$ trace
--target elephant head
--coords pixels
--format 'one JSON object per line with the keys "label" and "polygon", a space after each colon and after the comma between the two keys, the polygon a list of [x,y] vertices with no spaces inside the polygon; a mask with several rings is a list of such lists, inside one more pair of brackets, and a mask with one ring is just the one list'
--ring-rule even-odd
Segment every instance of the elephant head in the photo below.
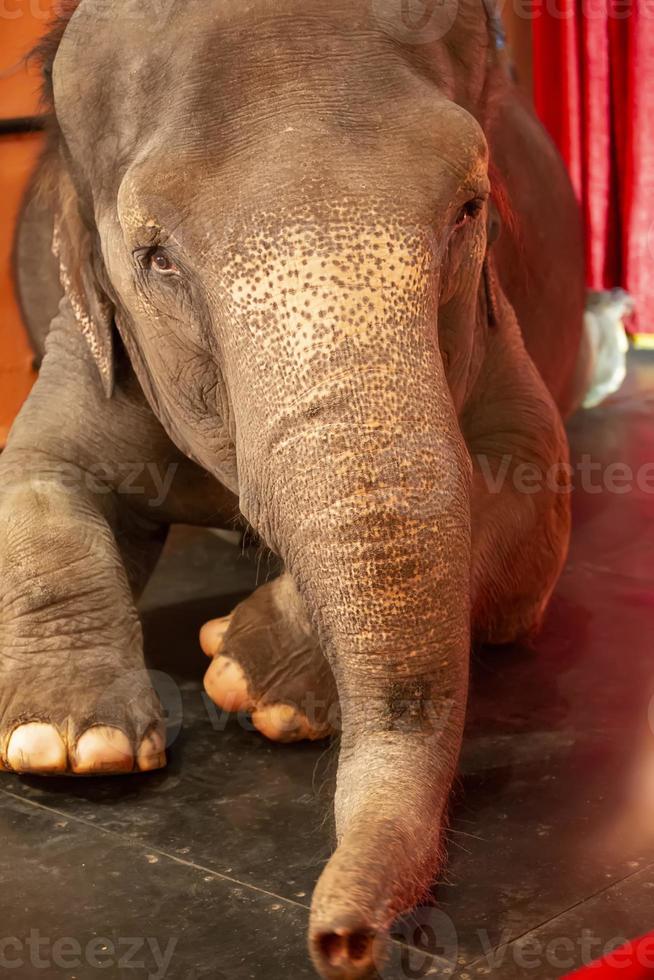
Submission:
{"label": "elephant head", "polygon": [[151,406],[177,446],[238,495],[243,515],[283,561],[306,604],[336,677],[342,713],[342,737],[335,806],[338,846],[317,887],[312,911],[311,950],[324,976],[364,976],[393,917],[422,896],[439,862],[442,817],[459,749],[466,698],[470,630],[471,462],[457,419],[477,375],[489,319],[488,291],[483,288],[489,218],[488,148],[482,124],[488,40],[482,6],[466,2],[446,38],[402,40],[393,29],[399,4],[386,0],[360,2],[187,0],[148,15],[137,0],[114,3],[110,18],[102,0],[84,0],[61,27],[52,73],[58,250],[67,291],[110,398],[120,346],[125,348]]}

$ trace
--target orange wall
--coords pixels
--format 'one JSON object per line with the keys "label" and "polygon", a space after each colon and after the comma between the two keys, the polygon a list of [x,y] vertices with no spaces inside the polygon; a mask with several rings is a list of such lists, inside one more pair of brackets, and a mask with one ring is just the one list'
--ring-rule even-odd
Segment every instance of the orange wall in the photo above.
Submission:
{"label": "orange wall", "polygon": [[[0,136],[0,447],[4,444],[11,422],[33,383],[32,354],[21,320],[12,282],[10,262],[13,234],[23,192],[41,145],[41,135]],[[4,3],[0,19],[0,112],[3,118],[30,115],[37,111],[39,78],[33,66],[29,71],[22,60],[47,25],[50,0],[14,0]]]}

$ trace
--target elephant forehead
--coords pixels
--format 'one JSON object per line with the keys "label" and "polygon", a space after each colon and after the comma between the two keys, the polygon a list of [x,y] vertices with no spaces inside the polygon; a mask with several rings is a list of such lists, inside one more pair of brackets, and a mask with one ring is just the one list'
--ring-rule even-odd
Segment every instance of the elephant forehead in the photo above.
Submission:
{"label": "elephant forehead", "polygon": [[[325,5],[323,0],[284,0],[276,5],[263,0],[240,3],[188,0],[184,3],[164,2],[162,16],[147,15],[148,5],[129,0],[109,5],[101,0],[89,0],[79,6],[66,31],[54,64],[54,85],[57,116],[77,166],[101,197],[113,195],[126,170],[147,153],[153,158],[162,153],[192,161],[191,170],[219,167],[235,178],[250,165],[250,159],[266,160],[276,175],[287,165],[286,179],[300,158],[329,165],[338,178],[359,166],[359,158],[370,158],[369,175],[389,171],[389,180],[420,183],[428,160],[448,154],[448,164],[466,172],[483,149],[483,137],[446,98],[440,99],[432,80],[414,68],[410,52],[384,34],[385,17],[378,17],[370,0],[352,0]],[[256,163],[258,184],[265,177]]]}
{"label": "elephant forehead", "polygon": [[289,226],[281,225],[279,216],[259,217],[256,229],[236,241],[219,267],[222,284],[232,307],[248,314],[270,315],[272,310],[282,311],[308,326],[337,316],[342,323],[344,331],[355,331],[356,325],[377,310],[387,316],[393,302],[400,299],[405,305],[412,297],[417,300],[427,287],[429,271],[436,267],[434,256],[436,240],[428,227],[375,212],[376,206],[372,203],[364,213],[345,209],[340,217],[332,208],[320,216],[308,217]]}
{"label": "elephant forehead", "polygon": [[229,0],[187,0],[183,3],[164,0],[154,12],[151,5],[132,0],[108,4],[105,0],[90,0],[78,6],[59,45],[53,75],[57,112],[72,145],[128,160],[134,147],[163,133],[170,139],[183,127],[190,141],[213,132],[224,151],[226,142],[240,143],[244,113],[249,127],[258,116],[269,117],[272,104],[305,104],[307,93],[312,92],[307,112],[314,113],[316,100],[349,105],[367,103],[383,70],[387,91],[393,82],[400,92],[408,89],[410,77],[382,36],[365,0],[340,0],[327,12],[321,0],[280,0],[273,6],[266,0],[233,3]]}
{"label": "elephant forehead", "polygon": [[411,323],[424,325],[437,292],[434,281],[437,268],[428,230],[414,224],[372,219],[368,210],[365,215],[316,224],[307,222],[280,229],[277,224],[263,222],[248,238],[243,238],[225,263],[218,263],[222,309],[226,314],[227,348],[232,348],[234,364],[265,361],[281,386],[292,376],[297,395],[322,377],[326,384],[310,396],[318,402],[343,366],[361,360],[368,372],[390,375],[401,359],[423,359],[425,336],[424,329],[411,329]]}

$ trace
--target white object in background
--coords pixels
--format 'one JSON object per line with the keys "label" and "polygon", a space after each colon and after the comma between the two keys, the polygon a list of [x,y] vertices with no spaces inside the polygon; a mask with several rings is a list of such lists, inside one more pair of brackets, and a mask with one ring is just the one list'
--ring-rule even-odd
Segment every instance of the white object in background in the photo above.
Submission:
{"label": "white object in background", "polygon": [[210,530],[213,535],[221,539],[227,543],[235,547],[241,547],[243,540],[243,532],[239,530],[232,530],[212,528]]}
{"label": "white object in background", "polygon": [[583,401],[583,408],[593,408],[619,389],[626,375],[626,356],[628,349],[628,342],[623,323],[623,318],[633,310],[633,299],[625,290],[618,288],[608,291],[589,291],[584,321],[584,326],[591,353],[593,368],[588,391]]}

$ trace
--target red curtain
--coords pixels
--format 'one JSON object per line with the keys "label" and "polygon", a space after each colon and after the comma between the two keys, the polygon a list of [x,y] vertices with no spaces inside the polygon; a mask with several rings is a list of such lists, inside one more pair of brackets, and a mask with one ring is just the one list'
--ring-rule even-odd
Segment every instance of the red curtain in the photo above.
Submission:
{"label": "red curtain", "polygon": [[534,92],[537,111],[554,138],[568,166],[583,212],[586,230],[586,254],[588,285],[596,290],[621,286],[632,294],[637,304],[631,330],[654,333],[654,0],[535,0],[532,7],[534,47]]}
{"label": "red curtain", "polygon": [[562,980],[651,980],[654,975],[654,932],[638,939],[629,941],[623,946],[607,954],[587,967],[566,975]]}

